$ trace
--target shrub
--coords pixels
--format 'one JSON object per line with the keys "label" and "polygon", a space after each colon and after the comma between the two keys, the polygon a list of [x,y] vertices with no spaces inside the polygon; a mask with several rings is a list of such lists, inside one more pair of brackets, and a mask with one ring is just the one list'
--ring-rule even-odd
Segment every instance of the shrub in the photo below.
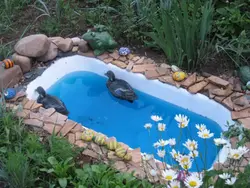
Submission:
{"label": "shrub", "polygon": [[158,9],[157,6],[152,7],[152,11],[148,18],[151,23],[153,27],[153,31],[145,34],[150,37],[151,37],[156,44],[161,48],[167,57],[171,64],[175,64],[179,66],[187,68],[189,70],[196,68],[204,61],[209,52],[211,43],[209,41],[208,34],[210,33],[213,13],[214,9],[213,6],[212,1],[205,2],[204,7],[199,0],[195,0],[192,4],[188,1],[180,0],[182,1],[173,1],[171,7],[167,7],[167,8],[162,5]]}

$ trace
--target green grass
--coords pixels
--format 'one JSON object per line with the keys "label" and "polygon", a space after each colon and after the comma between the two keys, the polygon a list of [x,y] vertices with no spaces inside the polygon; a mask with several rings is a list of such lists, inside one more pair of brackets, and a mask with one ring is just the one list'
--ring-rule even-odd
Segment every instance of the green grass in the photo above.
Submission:
{"label": "green grass", "polygon": [[133,187],[138,188],[161,187],[157,185],[153,185],[144,180],[142,181],[137,179],[130,174],[120,173],[108,166],[103,164],[84,164],[84,167],[78,163],[77,158],[81,152],[83,150],[75,147],[64,138],[53,135],[47,137],[45,140],[41,141],[40,137],[26,128],[21,119],[15,117],[12,111],[6,111],[4,101],[1,103],[0,118],[0,183],[8,188],[24,188],[43,187],[80,188],[113,187],[128,188]]}

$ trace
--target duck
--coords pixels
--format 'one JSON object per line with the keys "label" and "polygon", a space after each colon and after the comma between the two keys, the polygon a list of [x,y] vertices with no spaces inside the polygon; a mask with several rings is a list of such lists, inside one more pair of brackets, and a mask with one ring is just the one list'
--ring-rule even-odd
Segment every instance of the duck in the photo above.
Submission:
{"label": "duck", "polygon": [[137,96],[133,89],[126,81],[119,79],[116,78],[114,73],[113,72],[109,70],[109,71],[104,74],[109,78],[106,84],[106,85],[109,90],[114,97],[124,100],[126,100],[131,103],[132,103],[139,98]]}
{"label": "duck", "polygon": [[64,115],[68,115],[69,113],[65,105],[61,100],[54,96],[47,94],[44,89],[40,86],[35,90],[39,95],[37,99],[37,103],[38,103],[42,104],[45,109],[52,108],[53,108],[58,112]]}

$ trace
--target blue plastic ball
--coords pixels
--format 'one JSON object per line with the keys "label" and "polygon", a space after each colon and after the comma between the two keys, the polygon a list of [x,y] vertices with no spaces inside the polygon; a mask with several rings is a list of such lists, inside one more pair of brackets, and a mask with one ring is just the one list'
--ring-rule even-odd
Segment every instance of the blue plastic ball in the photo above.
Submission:
{"label": "blue plastic ball", "polygon": [[7,88],[9,89],[6,89],[4,93],[5,99],[9,100],[15,97],[16,96],[16,92],[15,89],[11,88]]}

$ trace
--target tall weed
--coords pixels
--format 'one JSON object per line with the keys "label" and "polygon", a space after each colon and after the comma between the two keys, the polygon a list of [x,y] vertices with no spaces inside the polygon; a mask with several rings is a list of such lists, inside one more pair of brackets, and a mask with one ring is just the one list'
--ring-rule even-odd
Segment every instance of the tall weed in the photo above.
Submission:
{"label": "tall weed", "polygon": [[209,52],[212,43],[209,40],[208,34],[210,33],[213,14],[214,9],[213,7],[212,0],[205,2],[204,7],[200,0],[190,1],[180,0],[182,1],[172,1],[171,7],[165,7],[161,4],[160,8],[157,7],[157,5],[152,6],[151,12],[148,17],[149,21],[151,22],[153,27],[153,31],[145,34],[153,39],[153,40],[164,52],[171,64],[174,64],[186,68],[190,70],[197,68],[205,59]]}
{"label": "tall weed", "polygon": [[31,186],[35,180],[33,175],[32,168],[30,168],[29,162],[27,156],[26,156],[22,153],[17,153],[13,152],[15,153],[10,153],[9,152],[8,157],[4,165],[1,166],[0,173],[0,179],[3,179],[7,183],[10,188],[22,188],[31,187]]}

